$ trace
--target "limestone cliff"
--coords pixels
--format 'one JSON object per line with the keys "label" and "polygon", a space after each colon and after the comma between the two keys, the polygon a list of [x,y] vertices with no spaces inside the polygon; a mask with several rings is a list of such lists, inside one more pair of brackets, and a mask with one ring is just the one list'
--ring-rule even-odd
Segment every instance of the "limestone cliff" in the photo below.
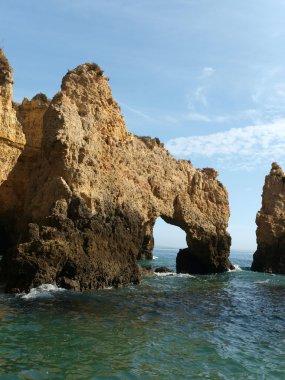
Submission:
{"label": "limestone cliff", "polygon": [[24,134],[26,139],[26,143],[21,155],[13,168],[8,175],[6,180],[0,187],[0,255],[15,241],[20,234],[25,223],[23,217],[23,212],[26,200],[26,196],[30,181],[31,176],[33,176],[34,167],[41,160],[41,151],[43,127],[43,116],[49,105],[48,99],[41,94],[37,94],[30,102],[26,97],[20,105],[15,105],[15,109],[17,114],[17,118],[21,123]]}
{"label": "limestone cliff", "polygon": [[[127,131],[119,106],[113,98],[107,79],[97,64],[83,64],[67,74],[63,79],[61,89],[41,115],[43,123],[35,122],[35,128],[41,128],[40,148],[35,159],[26,162],[25,184],[22,198],[17,207],[22,217],[16,219],[16,227],[9,242],[5,242],[5,253],[2,263],[2,279],[6,281],[6,291],[22,291],[46,282],[52,282],[71,289],[93,289],[111,285],[118,286],[132,282],[136,284],[140,280],[141,272],[136,262],[137,258],[152,257],[153,241],[153,229],[156,219],[160,216],[167,222],[180,227],[186,232],[189,260],[194,259],[202,273],[221,272],[229,268],[229,255],[230,237],[226,231],[229,215],[227,191],[217,179],[217,173],[212,169],[197,170],[187,161],[174,159],[164,148],[159,140],[146,137],[137,137]],[[31,119],[28,114],[24,117],[22,104],[20,119],[30,129]],[[11,181],[11,187],[17,186]]]}
{"label": "limestone cliff", "polygon": [[6,179],[9,173],[14,166],[25,144],[25,138],[21,126],[16,117],[16,112],[13,108],[13,104],[12,100],[13,96],[13,74],[12,69],[1,48],[0,51],[0,184]]}
{"label": "limestone cliff", "polygon": [[276,163],[272,163],[272,167],[269,175],[266,176],[262,196],[262,205],[261,209],[257,214],[256,219],[257,229],[256,233],[257,239],[257,250],[254,255],[251,269],[254,271],[259,271],[273,273],[285,274],[285,175],[280,166]]}

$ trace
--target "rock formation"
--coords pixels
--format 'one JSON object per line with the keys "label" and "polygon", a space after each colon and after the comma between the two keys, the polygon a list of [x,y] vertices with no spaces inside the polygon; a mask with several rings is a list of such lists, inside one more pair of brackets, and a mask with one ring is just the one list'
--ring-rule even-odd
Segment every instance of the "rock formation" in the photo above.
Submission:
{"label": "rock formation", "polygon": [[14,166],[25,144],[25,138],[20,124],[17,119],[12,100],[13,96],[13,76],[12,69],[1,48],[0,50],[0,185],[7,177],[9,173]]}
{"label": "rock formation", "polygon": [[26,194],[30,177],[33,173],[33,165],[40,160],[43,128],[43,116],[49,105],[48,99],[41,94],[37,94],[31,101],[24,99],[21,105],[15,105],[15,109],[22,128],[26,138],[26,143],[21,155],[5,181],[0,188],[0,255],[11,245],[15,242],[20,234],[24,224],[23,215],[23,211],[26,198]]}
{"label": "rock formation", "polygon": [[[17,112],[26,132],[29,150],[25,149],[16,166],[9,176],[9,188],[0,187],[0,199],[5,200],[17,196],[4,207],[0,206],[0,245],[5,253],[1,263],[1,276],[7,291],[26,291],[43,283],[54,283],[67,288],[79,290],[107,287],[140,282],[141,271],[135,259],[152,257],[153,241],[153,228],[157,218],[161,217],[167,222],[180,227],[186,232],[190,260],[195,259],[204,271],[219,272],[229,269],[229,257],[230,237],[226,231],[229,215],[227,191],[217,179],[217,172],[212,169],[197,170],[187,161],[174,159],[157,139],[146,137],[137,137],[127,131],[119,106],[112,96],[107,79],[97,64],[84,64],[67,73],[62,82],[61,90],[49,103],[40,95],[29,102],[25,100]],[[3,217],[13,220],[13,228],[3,229]],[[19,189],[19,178],[23,179],[23,186]]]}
{"label": "rock formation", "polygon": [[276,163],[272,163],[272,167],[269,175],[266,176],[263,189],[261,210],[257,214],[256,219],[257,229],[256,233],[257,239],[257,250],[254,254],[251,270],[256,271],[274,273],[285,274],[285,175],[280,166]]}

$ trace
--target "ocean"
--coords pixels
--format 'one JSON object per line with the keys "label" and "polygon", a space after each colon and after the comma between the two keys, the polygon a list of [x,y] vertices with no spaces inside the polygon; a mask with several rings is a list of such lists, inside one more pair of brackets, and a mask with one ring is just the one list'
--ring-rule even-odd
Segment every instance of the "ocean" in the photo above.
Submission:
{"label": "ocean", "polygon": [[[0,379],[165,379],[258,380],[285,379],[285,276],[249,272],[252,254],[243,252],[233,252],[231,258],[237,270],[222,274],[198,276],[168,274],[145,277],[141,285],[122,288],[80,293],[60,289],[51,284],[32,290],[29,294],[9,295],[0,292]],[[175,270],[176,249],[155,249],[156,259],[141,264],[156,267],[164,265]]]}

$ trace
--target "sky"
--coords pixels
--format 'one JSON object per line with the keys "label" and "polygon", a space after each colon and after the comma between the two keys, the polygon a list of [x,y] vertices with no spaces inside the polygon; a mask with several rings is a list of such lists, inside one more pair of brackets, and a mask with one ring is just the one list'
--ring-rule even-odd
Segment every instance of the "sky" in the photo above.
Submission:
{"label": "sky", "polygon": [[[31,98],[40,91],[51,97],[60,89],[61,80],[67,71],[84,62],[97,62],[109,78],[113,94],[120,105],[129,130],[135,134],[158,137],[165,143],[168,150],[177,158],[190,159],[195,167],[215,167],[219,173],[219,180],[228,188],[231,213],[228,229],[232,236],[232,247],[236,249],[254,251],[256,246],[255,229],[255,216],[261,205],[261,195],[265,176],[269,171],[273,160],[285,166],[284,150],[285,146],[285,0],[279,0],[95,0],[14,0],[8,1],[0,0],[0,44],[14,68],[14,99],[19,102],[25,97]],[[185,233],[158,220],[155,229],[156,245],[180,247],[185,247]]]}

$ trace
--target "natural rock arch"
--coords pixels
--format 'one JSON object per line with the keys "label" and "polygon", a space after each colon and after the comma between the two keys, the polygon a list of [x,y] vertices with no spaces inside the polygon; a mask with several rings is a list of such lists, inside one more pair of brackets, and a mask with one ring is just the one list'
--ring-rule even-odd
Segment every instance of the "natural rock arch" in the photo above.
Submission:
{"label": "natural rock arch", "polygon": [[137,137],[127,131],[118,105],[112,96],[108,80],[96,64],[83,64],[67,74],[63,79],[61,91],[53,99],[42,117],[43,131],[40,152],[35,161],[30,163],[21,208],[21,232],[13,248],[7,251],[2,262],[2,278],[7,282],[6,291],[21,291],[48,282],[55,282],[61,286],[74,289],[90,289],[113,285],[117,286],[131,282],[138,283],[141,275],[136,259],[145,255],[151,255],[153,246],[153,226],[157,217],[161,216],[169,223],[176,225],[185,231],[190,254],[209,272],[220,272],[228,269],[230,238],[226,230],[228,222],[229,212],[227,191],[217,179],[217,172],[212,169],[195,169],[190,162],[173,158],[158,140],[147,137]]}

